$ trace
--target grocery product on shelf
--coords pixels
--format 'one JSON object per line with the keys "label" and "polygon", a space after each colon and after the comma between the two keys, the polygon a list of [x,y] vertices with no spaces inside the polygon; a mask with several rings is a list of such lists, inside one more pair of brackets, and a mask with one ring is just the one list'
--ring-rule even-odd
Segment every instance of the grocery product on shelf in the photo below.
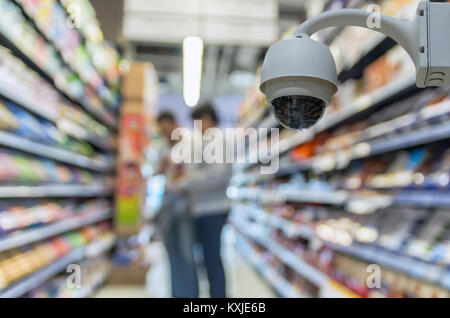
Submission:
{"label": "grocery product on shelf", "polygon": [[[93,119],[74,104],[71,103],[63,97],[47,82],[35,72],[27,67],[21,60],[14,56],[7,50],[3,48],[0,51],[0,59],[2,62],[0,65],[0,93],[11,102],[18,104],[28,110],[56,124],[60,130],[75,138],[88,141],[98,145],[97,138],[104,138],[103,144],[110,145],[111,134],[107,128]],[[45,103],[46,107],[41,107],[37,101]],[[12,119],[7,121],[12,123]]]}
{"label": "grocery product on shelf", "polygon": [[34,289],[25,295],[25,297],[32,298],[85,298],[91,296],[95,291],[98,288],[103,284],[110,271],[110,265],[108,261],[105,257],[100,257],[102,258],[91,260],[87,260],[80,262],[79,266],[81,267],[81,275],[80,288],[70,288],[67,284],[67,275],[59,275],[49,281]]}
{"label": "grocery product on shelf", "polygon": [[380,289],[367,290],[366,283],[367,267],[369,263],[344,255],[336,252],[332,269],[332,274],[336,279],[344,284],[351,286],[355,290],[367,297],[415,298],[419,297],[434,298],[448,298],[449,294],[447,290],[420,280],[413,279],[399,272],[384,268],[382,270],[383,277]]}
{"label": "grocery product on shelf", "polygon": [[6,130],[14,130],[18,128],[19,127],[19,123],[17,119],[11,111],[4,104],[0,102],[0,113],[1,119],[0,124],[0,128]]}
{"label": "grocery product on shelf", "polygon": [[120,84],[119,60],[120,58],[116,50],[109,44],[103,40],[103,34],[96,17],[96,14],[94,9],[88,0],[62,0],[61,3],[69,13],[77,10],[84,13],[80,20],[82,21],[73,21],[79,25],[80,33],[84,39],[87,51],[95,66],[107,80],[113,91],[118,89]]}
{"label": "grocery product on shelf", "polygon": [[[108,89],[103,85],[99,86],[99,93],[90,85],[84,85],[80,77],[65,60],[61,57],[61,53],[53,43],[36,23],[33,17],[30,17],[17,2],[10,0],[3,0],[0,4],[0,11],[5,18],[0,25],[0,32],[5,38],[7,43],[5,45],[15,50],[21,50],[20,54],[25,54],[26,63],[31,63],[33,68],[42,73],[44,78],[66,95],[81,105],[92,114],[96,116],[109,125],[114,125],[115,120],[113,114],[104,107],[102,100],[99,96],[104,96]],[[86,59],[86,54],[83,55],[83,48],[79,45],[76,50],[81,53],[81,58],[80,63],[83,63],[83,73],[91,64],[90,59]],[[42,19],[49,19],[49,15],[42,15]],[[55,1],[51,2],[57,6],[61,6]],[[64,28],[68,28],[64,19]],[[118,98],[114,98],[117,106]]]}
{"label": "grocery product on shelf", "polygon": [[57,183],[62,184],[66,183],[73,184],[90,184],[103,183],[107,178],[98,176],[91,172],[57,163],[53,161],[44,159],[39,159],[16,152],[12,151],[0,150],[0,155],[2,162],[0,169],[0,183],[19,184],[34,184]]}
{"label": "grocery product on shelf", "polygon": [[43,226],[54,223],[58,221],[65,221],[73,219],[80,219],[99,212],[106,212],[111,211],[111,204],[107,201],[103,199],[98,199],[83,201],[71,199],[67,200],[49,201],[45,200],[27,200],[20,204],[9,201],[1,202],[0,221],[0,240],[15,231],[29,229],[37,229]]}
{"label": "grocery product on shelf", "polygon": [[[64,8],[58,1],[34,1],[22,0],[18,1],[26,12],[36,24],[40,31],[49,39],[53,42],[65,61],[80,77],[82,81],[95,89],[97,93],[101,98],[117,105],[117,96],[113,97],[95,68],[85,46],[82,41],[82,37],[76,28],[70,27],[67,22],[69,17]],[[51,19],[47,18],[50,14]]]}
{"label": "grocery product on shelf", "polygon": [[279,296],[293,298],[318,296],[319,289],[304,278],[297,274],[289,267],[284,264],[281,260],[268,250],[254,242],[237,233],[236,236],[236,248],[243,256],[247,260],[251,262],[251,265],[257,268],[263,278],[267,280]]}
{"label": "grocery product on shelf", "polygon": [[[0,104],[11,120],[9,126],[5,125],[4,129],[11,132],[20,137],[40,143],[53,146],[64,148],[70,151],[89,157],[96,155],[93,148],[88,142],[78,141],[66,135],[59,130],[51,123],[43,119],[37,119],[26,111],[18,107],[11,102],[3,101],[0,98]],[[102,158],[98,154],[97,157]],[[17,124],[14,127],[13,124]]]}
{"label": "grocery product on shelf", "polygon": [[[410,254],[404,249],[407,242],[414,241],[411,237],[430,212],[408,209],[403,211],[386,210],[370,216],[355,216],[338,210],[317,208],[313,218],[299,218],[298,215],[311,215],[311,211],[300,209],[291,214],[288,218],[285,212],[281,217],[276,207],[272,210],[267,206],[268,213],[257,207],[243,205],[234,211],[232,222],[238,224],[238,228],[244,237],[258,229],[256,237],[271,236],[271,240],[275,241],[286,248],[293,255],[305,261],[362,297],[448,297],[448,284],[440,272],[445,271],[445,265],[426,266],[424,262],[431,260],[418,253],[413,257],[420,257],[420,261],[400,255]],[[371,272],[367,270],[369,264],[374,263],[382,267],[381,272],[383,284],[382,288],[369,288],[366,284],[367,279]],[[400,288],[392,282],[397,279],[410,281],[415,287],[411,290]],[[439,237],[439,242],[435,247],[440,249],[441,265],[447,252],[442,250],[442,237],[437,230],[433,235]],[[381,246],[373,252],[378,255],[378,260],[370,254],[368,249],[365,257],[361,257],[369,246],[369,242]],[[386,259],[398,257],[403,263],[403,270],[400,270]],[[303,275],[306,280],[311,280],[312,275],[308,275],[308,270],[299,268],[297,274]],[[427,268],[428,272],[408,270],[404,268],[421,266]],[[436,223],[427,227],[447,231],[445,224],[437,227]],[[437,255],[432,251],[436,249],[431,245],[421,244],[430,251],[429,255]],[[383,252],[383,247],[396,252],[390,254]],[[323,243],[319,245],[315,238],[320,239]],[[352,237],[358,243],[351,243]],[[352,250],[347,247],[351,245],[355,247]],[[384,280],[386,276],[390,276],[388,280]],[[248,231],[242,232],[243,227]],[[436,256],[433,261],[438,262]],[[427,241],[432,242],[433,238]]]}
{"label": "grocery product on shelf", "polygon": [[27,22],[20,9],[13,1],[5,0],[0,1],[0,9],[4,18],[1,23],[0,26],[1,33],[3,34],[12,41],[16,43],[17,47],[22,51],[30,58],[34,60],[47,72],[51,75],[56,75],[57,71],[61,68],[61,64],[56,55],[57,55],[56,50],[50,46],[46,44],[45,39],[38,34],[37,30],[33,28],[31,24]]}
{"label": "grocery product on shelf", "polygon": [[5,288],[24,277],[31,274],[66,255],[71,251],[81,247],[85,246],[103,232],[110,226],[107,223],[96,226],[86,227],[79,231],[66,234],[43,243],[38,243],[28,247],[24,250],[13,250],[0,253],[0,291]]}

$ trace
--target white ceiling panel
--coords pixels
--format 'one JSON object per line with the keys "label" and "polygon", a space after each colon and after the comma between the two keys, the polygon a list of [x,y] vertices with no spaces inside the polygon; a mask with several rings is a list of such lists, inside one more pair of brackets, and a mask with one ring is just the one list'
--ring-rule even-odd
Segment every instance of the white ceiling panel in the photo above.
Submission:
{"label": "white ceiling panel", "polygon": [[267,46],[274,42],[278,36],[278,3],[274,0],[167,0],[163,1],[149,0],[145,1],[129,0],[125,2],[125,13],[123,27],[123,37],[128,41],[179,43],[188,35],[197,35],[203,38],[206,44],[231,45],[244,45]]}
{"label": "white ceiling panel", "polygon": [[135,12],[155,14],[155,13],[164,14],[168,13],[172,14],[198,16],[237,17],[259,19],[276,19],[278,16],[278,2],[275,0],[163,0],[125,0],[125,12]]}

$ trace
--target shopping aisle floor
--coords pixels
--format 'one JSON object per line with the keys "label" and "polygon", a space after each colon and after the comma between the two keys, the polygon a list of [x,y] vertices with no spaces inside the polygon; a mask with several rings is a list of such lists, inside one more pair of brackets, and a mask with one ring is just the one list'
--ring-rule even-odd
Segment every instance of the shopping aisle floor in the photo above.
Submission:
{"label": "shopping aisle floor", "polygon": [[[223,232],[223,259],[226,273],[228,294],[229,297],[256,298],[264,298],[277,297],[268,285],[234,248],[234,232],[230,227],[226,227]],[[96,293],[95,297],[100,298],[137,298],[160,297],[169,297],[170,293],[170,276],[168,270],[168,263],[167,256],[163,252],[160,260],[153,265],[147,276],[147,286],[112,286],[106,285]],[[203,279],[204,275],[200,272],[200,297],[208,297],[208,291],[207,281]]]}

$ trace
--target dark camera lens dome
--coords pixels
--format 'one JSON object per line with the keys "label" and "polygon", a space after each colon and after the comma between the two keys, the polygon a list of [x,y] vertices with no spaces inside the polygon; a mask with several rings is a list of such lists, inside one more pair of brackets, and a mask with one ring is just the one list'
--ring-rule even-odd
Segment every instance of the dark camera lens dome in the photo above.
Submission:
{"label": "dark camera lens dome", "polygon": [[326,103],[322,100],[314,97],[297,95],[291,95],[289,96],[284,96],[277,98],[272,101],[272,110],[275,117],[284,127],[297,130],[301,130],[309,128],[315,124],[322,116],[326,107]]}

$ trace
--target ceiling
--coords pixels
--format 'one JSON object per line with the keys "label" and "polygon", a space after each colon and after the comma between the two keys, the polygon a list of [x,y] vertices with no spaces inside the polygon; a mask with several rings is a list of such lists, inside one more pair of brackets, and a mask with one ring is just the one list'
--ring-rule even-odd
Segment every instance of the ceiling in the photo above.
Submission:
{"label": "ceiling", "polygon": [[243,95],[250,85],[254,85],[254,75],[257,68],[261,63],[267,48],[288,28],[305,18],[305,0],[144,0],[91,0],[107,40],[120,44],[127,59],[152,62],[158,71],[161,94],[182,94],[182,39],[188,35],[200,35],[204,41],[202,88],[202,98],[209,98],[227,95]]}

